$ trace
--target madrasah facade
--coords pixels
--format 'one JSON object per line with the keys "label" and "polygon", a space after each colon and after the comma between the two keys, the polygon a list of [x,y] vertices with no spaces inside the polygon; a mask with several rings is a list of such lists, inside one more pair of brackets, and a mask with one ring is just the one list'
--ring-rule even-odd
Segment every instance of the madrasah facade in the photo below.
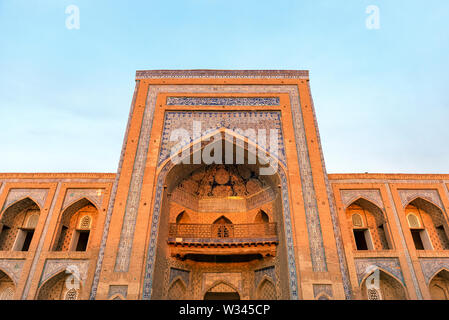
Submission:
{"label": "madrasah facade", "polygon": [[119,299],[193,299],[197,300],[308,299],[359,299],[380,300],[403,299],[449,299],[449,174],[327,174],[309,82],[309,71],[240,70],[137,70],[135,87],[117,173],[0,173],[0,299],[56,300]]}

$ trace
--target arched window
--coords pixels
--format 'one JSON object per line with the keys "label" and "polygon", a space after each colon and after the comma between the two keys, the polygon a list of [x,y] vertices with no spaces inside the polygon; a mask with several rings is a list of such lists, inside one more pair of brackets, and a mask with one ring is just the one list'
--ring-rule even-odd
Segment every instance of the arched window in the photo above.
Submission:
{"label": "arched window", "polygon": [[[432,232],[436,232],[435,228],[431,230],[428,230],[428,227],[432,227],[432,220],[430,216],[424,211],[420,207],[423,203],[420,199],[416,199],[407,206],[405,210],[407,221],[414,244],[416,250],[432,250],[433,247],[428,231]],[[424,223],[424,219],[426,219],[427,223]]]}
{"label": "arched window", "polygon": [[360,198],[352,203],[346,210],[346,213],[348,221],[348,225],[354,237],[353,245],[356,250],[388,250],[393,247],[386,219],[383,210],[373,203],[367,200]]}
{"label": "arched window", "polygon": [[60,220],[58,241],[54,245],[54,250],[59,251],[87,251],[91,231],[94,225],[98,212],[96,208],[90,201],[85,198],[83,198],[68,206],[63,212]]}
{"label": "arched window", "polygon": [[233,235],[233,229],[232,222],[228,219],[226,217],[222,216],[214,222],[214,235],[219,238],[225,238],[232,237]]}
{"label": "arched window", "polygon": [[37,204],[29,198],[24,199],[19,201],[7,208],[3,214],[0,222],[3,226],[0,230],[0,250],[7,251],[11,250],[16,251],[28,251],[32,241],[35,229],[39,218],[40,210]]}

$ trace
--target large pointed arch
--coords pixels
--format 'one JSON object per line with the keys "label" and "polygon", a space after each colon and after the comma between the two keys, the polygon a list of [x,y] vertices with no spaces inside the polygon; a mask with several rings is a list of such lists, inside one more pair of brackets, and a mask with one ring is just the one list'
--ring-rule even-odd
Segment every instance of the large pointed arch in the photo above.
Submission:
{"label": "large pointed arch", "polygon": [[[286,280],[290,289],[289,294],[291,299],[298,299],[298,285],[296,269],[297,265],[295,261],[292,230],[292,223],[290,209],[291,198],[289,192],[286,168],[283,163],[251,141],[243,139],[243,143],[239,146],[237,143],[239,136],[235,134],[230,134],[232,141],[225,135],[218,141],[231,143],[238,148],[241,147],[246,151],[252,151],[247,149],[249,144],[253,145],[256,151],[261,150],[271,161],[268,163],[277,163],[277,167],[274,174],[270,177],[272,182],[276,189],[280,190],[281,199],[280,204],[282,220],[281,221],[281,231],[286,243],[285,244],[287,264],[285,264],[285,270],[281,272],[289,277]],[[181,180],[175,164],[168,158],[161,162],[156,171],[157,179],[155,195],[155,200],[153,206],[153,214],[151,230],[159,230],[160,220],[162,204],[166,196],[172,192],[173,186],[177,185]],[[143,299],[150,299],[155,265],[157,246],[157,232],[152,232],[148,241],[147,256],[144,284]],[[190,143],[177,151],[177,155],[182,154],[182,149],[189,149],[188,155],[184,156],[191,158],[197,151],[194,145],[199,145],[199,150],[203,150],[204,146],[201,145],[201,138]],[[218,132],[224,132],[226,128],[222,128],[209,133],[210,137]],[[168,179],[170,181],[170,185],[165,184]],[[178,167],[183,165],[181,163]]]}

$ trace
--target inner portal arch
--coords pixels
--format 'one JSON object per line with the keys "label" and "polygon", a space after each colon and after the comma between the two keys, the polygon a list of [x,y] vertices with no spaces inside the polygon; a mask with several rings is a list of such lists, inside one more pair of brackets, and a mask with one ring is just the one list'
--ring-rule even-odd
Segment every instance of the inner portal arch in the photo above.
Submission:
{"label": "inner portal arch", "polygon": [[[295,263],[289,263],[294,257],[292,244],[289,200],[286,177],[281,164],[275,174],[262,176],[258,173],[263,164],[259,162],[252,164],[227,164],[223,154],[223,162],[218,164],[194,163],[185,164],[181,162],[175,165],[167,161],[159,172],[158,185],[163,186],[160,190],[160,204],[156,201],[153,214],[153,228],[158,227],[156,251],[153,264],[150,255],[147,266],[147,281],[152,278],[152,299],[161,299],[168,288],[165,279],[170,279],[173,268],[181,268],[190,274],[192,281],[203,283],[213,276],[216,281],[223,277],[233,277],[235,281],[242,281],[257,269],[263,266],[276,266],[278,285],[283,288],[281,299],[297,298],[297,285]],[[214,221],[223,216],[232,221],[233,233],[232,239],[215,239],[209,234]],[[249,242],[266,243],[264,250],[260,250],[259,254],[241,249]],[[233,265],[222,266],[225,261],[224,256],[241,256],[243,252],[249,259],[231,259]],[[188,215],[190,220],[190,224],[177,224],[176,219],[181,211]],[[254,217],[262,211],[263,220],[270,216],[270,223],[263,221],[264,228],[258,227]],[[189,258],[194,255],[218,257],[222,259],[202,259],[201,263]],[[221,144],[232,143],[234,155],[241,145],[228,141],[222,137]],[[253,288],[249,291],[241,294],[250,299],[254,295],[257,288]],[[203,299],[199,292],[193,292],[190,299]],[[245,143],[245,158],[247,161],[248,147]],[[192,160],[195,152],[191,152],[188,157]],[[144,298],[149,294],[144,291]],[[150,251],[152,247],[150,238]]]}

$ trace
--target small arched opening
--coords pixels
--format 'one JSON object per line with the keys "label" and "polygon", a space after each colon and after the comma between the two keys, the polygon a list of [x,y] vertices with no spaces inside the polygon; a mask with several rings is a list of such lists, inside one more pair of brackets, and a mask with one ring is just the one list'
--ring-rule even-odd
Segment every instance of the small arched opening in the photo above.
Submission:
{"label": "small arched opening", "polygon": [[38,300],[79,300],[81,291],[82,289],[81,285],[81,281],[74,274],[65,271],[61,271],[46,281],[40,286],[37,297]]}
{"label": "small arched opening", "polygon": [[356,250],[388,250],[392,248],[392,243],[383,211],[370,201],[360,198],[352,203],[346,210],[346,213],[350,228],[354,240],[353,245]]}
{"label": "small arched opening", "polygon": [[[377,269],[363,280],[361,287],[362,299],[367,300],[406,300],[407,298],[406,292],[404,287],[401,282],[386,272],[380,269]],[[373,277],[378,277],[377,279]]]}
{"label": "small arched opening", "polygon": [[85,198],[81,199],[82,200],[77,201],[65,209],[62,214],[60,219],[58,236],[54,246],[54,251],[86,251],[88,248],[92,230],[94,227],[98,211],[94,204]]}
{"label": "small arched opening", "polygon": [[240,300],[240,296],[238,292],[232,287],[226,283],[222,282],[221,282],[214,285],[206,292],[204,296],[204,300]]}
{"label": "small arched opening", "polygon": [[434,276],[431,281],[429,285],[429,289],[432,301],[433,300],[449,300],[449,271],[445,269],[443,269]]}
{"label": "small arched opening", "polygon": [[449,229],[445,218],[441,209],[432,203],[421,198],[417,198],[408,204],[405,209],[405,213],[407,218],[407,222],[410,230],[415,247],[418,250],[449,250],[449,241],[448,237]]}

